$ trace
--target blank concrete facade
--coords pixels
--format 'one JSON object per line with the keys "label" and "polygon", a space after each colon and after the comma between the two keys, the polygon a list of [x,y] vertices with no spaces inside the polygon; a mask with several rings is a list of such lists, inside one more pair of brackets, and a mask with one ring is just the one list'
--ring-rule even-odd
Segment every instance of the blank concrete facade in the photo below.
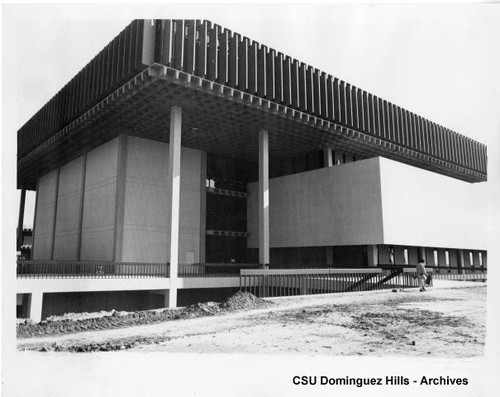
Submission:
{"label": "blank concrete facade", "polygon": [[[476,186],[384,158],[378,157],[344,164],[336,167],[329,167],[270,179],[270,247],[304,247],[358,245],[389,245],[458,248],[485,250],[486,237],[484,227],[486,219],[481,211],[482,199]],[[257,184],[252,182],[249,186],[248,213],[248,247],[258,248]],[[410,248],[409,255],[410,263],[417,262],[417,252]],[[402,250],[397,250],[397,263],[404,263]]]}
{"label": "blank concrete facade", "polygon": [[[40,178],[35,222],[36,226],[33,255],[33,260],[98,261],[164,263],[169,261],[167,219],[168,213],[167,174],[168,144],[129,136],[121,136],[87,153],[86,157],[80,157]],[[203,157],[200,151],[183,147],[181,159],[181,193],[179,259],[181,263],[199,262],[201,238],[200,228],[202,184],[201,175]],[[79,210],[83,199],[83,211]],[[117,164],[122,161],[120,170]],[[126,157],[120,160],[120,154]],[[86,162],[85,173],[83,167]]]}

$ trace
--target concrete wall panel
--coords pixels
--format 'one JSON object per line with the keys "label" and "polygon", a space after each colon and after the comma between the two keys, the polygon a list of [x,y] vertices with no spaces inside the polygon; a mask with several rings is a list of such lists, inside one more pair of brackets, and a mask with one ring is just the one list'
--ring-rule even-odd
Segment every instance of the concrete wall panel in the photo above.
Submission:
{"label": "concrete wall panel", "polygon": [[486,205],[485,201],[488,196],[485,191],[486,184],[472,184],[387,159],[380,158],[382,200],[383,206],[384,239],[386,244],[457,248],[485,249],[487,240],[486,231],[486,221],[483,209]]}
{"label": "concrete wall panel", "polygon": [[118,145],[118,139],[116,138],[87,153],[86,178],[86,187],[92,188],[92,186],[101,184],[105,181],[112,179],[116,179],[117,169]]}
{"label": "concrete wall panel", "polygon": [[81,261],[112,261],[113,259],[114,226],[110,226],[101,230],[94,229],[90,232],[82,232]]}
{"label": "concrete wall panel", "polygon": [[39,179],[37,195],[37,204],[35,224],[33,258],[35,260],[50,260],[52,256],[53,237],[54,229],[54,221],[56,206],[58,170],[54,170],[43,176]]}
{"label": "concrete wall panel", "polygon": [[[326,168],[270,179],[270,247],[287,247],[377,244],[383,243],[381,200],[378,157],[354,162],[340,166]],[[247,186],[249,190],[247,219],[249,236],[248,241],[248,248],[257,248],[258,242],[257,183],[252,183]]]}
{"label": "concrete wall panel", "polygon": [[78,260],[78,245],[80,222],[80,212],[82,196],[82,187],[84,158],[80,157],[60,168],[57,209],[55,239],[54,246],[54,260]]}
{"label": "concrete wall panel", "polygon": [[164,263],[168,262],[167,255],[169,250],[167,244],[168,235],[165,229],[146,228],[126,229],[124,231],[124,241],[123,245],[124,249],[124,255],[122,258],[124,262]]}
{"label": "concrete wall panel", "polygon": [[[122,260],[126,262],[142,261],[147,263],[168,262],[169,254],[169,232],[167,228],[169,212],[169,200],[167,186],[168,144],[134,137],[128,137],[125,197],[124,228],[124,241],[122,255]],[[194,261],[199,262],[201,197],[201,152],[183,147],[181,153],[181,169],[179,257],[180,263],[184,263],[187,257],[194,255]]]}
{"label": "concrete wall panel", "polygon": [[81,251],[81,261],[113,261],[115,222],[118,145],[118,139],[115,139],[91,151],[87,155],[84,198],[82,222]]}
{"label": "concrete wall panel", "polygon": [[54,260],[65,260],[72,261],[77,260],[77,254],[79,233],[76,230],[75,232],[65,233],[60,233],[56,234],[54,246]]}

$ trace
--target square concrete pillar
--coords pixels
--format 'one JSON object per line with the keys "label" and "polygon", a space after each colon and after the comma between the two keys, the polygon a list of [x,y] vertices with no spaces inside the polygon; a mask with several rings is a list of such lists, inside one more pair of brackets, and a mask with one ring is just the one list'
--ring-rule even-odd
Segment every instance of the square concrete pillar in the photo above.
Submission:
{"label": "square concrete pillar", "polygon": [[42,319],[43,297],[43,293],[41,292],[33,292],[31,294],[29,306],[29,318],[35,322],[40,322]]}
{"label": "square concrete pillar", "polygon": [[451,267],[458,267],[459,265],[458,254],[458,250],[453,249],[449,249],[451,250],[448,250],[449,254],[450,264]]}
{"label": "square concrete pillar", "polygon": [[417,262],[422,259],[427,261],[426,258],[425,248],[423,247],[419,247],[417,248],[418,256]]}
{"label": "square concrete pillar", "polygon": [[394,248],[395,264],[398,265],[404,265],[406,262],[404,252],[404,247],[402,246],[395,246]]}
{"label": "square concrete pillar", "polygon": [[482,260],[483,268],[487,269],[487,251],[481,251],[482,256]]}
{"label": "square concrete pillar", "polygon": [[446,261],[446,256],[445,252],[446,250],[440,248],[439,250],[438,248],[438,263],[440,267],[449,266]]}
{"label": "square concrete pillar", "polygon": [[168,307],[172,308],[177,306],[177,289],[178,267],[179,245],[179,225],[180,203],[180,188],[181,142],[182,116],[182,108],[178,106],[172,106],[170,114],[170,134],[169,147],[168,170],[167,181],[170,203],[169,225],[170,235],[170,287],[169,292]]}
{"label": "square concrete pillar", "polygon": [[[470,254],[473,252],[469,250],[464,250],[464,267],[466,267],[468,268],[473,266],[474,264],[473,260],[473,255]],[[472,256],[472,258],[470,257]]]}
{"label": "square concrete pillar", "polygon": [[333,164],[333,152],[332,148],[327,148],[323,150],[324,167],[331,167]]}
{"label": "square concrete pillar", "polygon": [[389,250],[389,246],[385,245],[378,245],[377,249],[378,253],[378,264],[381,265],[390,265],[391,263],[390,253]]}
{"label": "square concrete pillar", "polygon": [[417,247],[408,247],[408,264],[417,266],[416,265],[418,262],[418,251]]}
{"label": "square concrete pillar", "polygon": [[435,266],[437,265],[434,260],[434,249],[432,248],[426,247],[425,249],[424,247],[425,254],[425,258],[424,258],[426,262],[426,266]]}
{"label": "square concrete pillar", "polygon": [[378,249],[377,245],[368,245],[367,248],[367,265],[370,267],[374,267],[378,265]]}
{"label": "square concrete pillar", "polygon": [[261,267],[266,268],[269,264],[270,253],[269,238],[269,138],[268,131],[262,129],[259,133],[259,180],[258,184],[259,190],[259,260]]}
{"label": "square concrete pillar", "polygon": [[464,266],[465,261],[464,256],[464,251],[460,249],[458,250],[457,251],[457,265],[459,269],[458,270],[459,273],[462,274]]}
{"label": "square concrete pillar", "polygon": [[474,266],[478,268],[480,267],[480,263],[479,255],[480,251],[472,251],[473,255]]}

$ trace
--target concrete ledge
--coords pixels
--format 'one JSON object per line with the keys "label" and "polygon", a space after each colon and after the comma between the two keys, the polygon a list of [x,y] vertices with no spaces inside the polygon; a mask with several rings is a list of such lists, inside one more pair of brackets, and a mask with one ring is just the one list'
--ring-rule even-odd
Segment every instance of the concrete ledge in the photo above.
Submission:
{"label": "concrete ledge", "polygon": [[[149,290],[164,290],[170,288],[170,278],[115,278],[89,279],[76,278],[74,279],[17,279],[17,294],[30,293],[74,292],[118,291]],[[239,287],[239,277],[202,277],[198,278],[179,278],[177,288],[181,289],[216,288],[226,288]]]}
{"label": "concrete ledge", "polygon": [[87,278],[89,279],[17,279],[17,293],[29,293],[40,292],[44,293],[59,292],[81,292],[104,291],[148,290],[169,289],[170,285],[170,278],[130,278],[113,279],[109,278],[95,279]]}
{"label": "concrete ledge", "polygon": [[183,289],[206,288],[224,288],[239,287],[240,277],[215,277],[211,278],[207,277],[201,278],[178,278],[178,289]]}

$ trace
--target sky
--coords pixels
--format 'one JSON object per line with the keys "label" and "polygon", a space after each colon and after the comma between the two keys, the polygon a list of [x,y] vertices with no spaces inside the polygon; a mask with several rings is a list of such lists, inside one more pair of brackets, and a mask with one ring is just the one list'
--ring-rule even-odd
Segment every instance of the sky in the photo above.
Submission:
{"label": "sky", "polygon": [[[498,159],[500,132],[500,16],[500,7],[492,4],[416,5],[303,5],[281,4],[251,5],[134,5],[42,6],[32,4],[23,6],[3,5],[2,98],[2,222],[4,230],[14,230],[18,217],[19,193],[15,189],[16,147],[16,131],[71,79],[76,73],[134,18],[170,18],[207,19],[242,34],[331,74],[431,120],[488,145],[489,181],[478,186],[478,195],[488,194],[490,210],[500,202],[498,191],[500,165]],[[489,219],[489,246],[493,247],[497,238],[497,211]],[[33,195],[29,195],[24,224],[31,226],[33,221]],[[468,362],[464,368],[472,374],[481,367],[487,376],[492,366],[484,367]],[[332,363],[317,359],[317,371],[325,370]],[[442,365],[448,368],[454,363],[444,361],[427,365],[435,369]],[[220,359],[211,355],[210,362],[220,363]],[[9,244],[13,246],[13,237],[9,231]],[[456,390],[454,396],[466,395]],[[7,241],[4,233],[3,248]]]}

